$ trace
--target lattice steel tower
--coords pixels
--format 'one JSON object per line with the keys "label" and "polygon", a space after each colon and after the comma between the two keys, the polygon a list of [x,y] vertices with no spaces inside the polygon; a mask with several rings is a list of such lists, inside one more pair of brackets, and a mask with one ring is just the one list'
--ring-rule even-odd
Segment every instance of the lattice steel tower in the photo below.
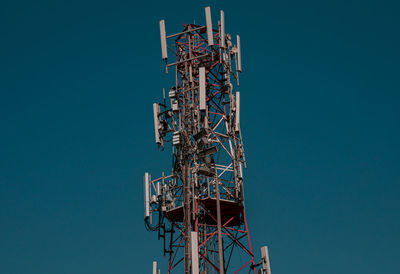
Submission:
{"label": "lattice steel tower", "polygon": [[[231,35],[225,33],[224,12],[221,10],[217,29],[213,28],[210,7],[205,7],[206,25],[184,24],[182,32],[166,36],[164,19],[160,21],[160,29],[162,56],[166,66],[166,73],[173,70],[176,84],[168,90],[169,99],[167,104],[165,90],[163,103],[153,103],[155,139],[160,149],[165,147],[168,135],[172,144],[172,173],[152,180],[149,173],[144,174],[145,223],[148,230],[158,231],[158,237],[164,242],[164,255],[168,255],[168,273],[242,273],[256,272],[259,265],[261,273],[270,273],[267,247],[262,247],[262,262],[256,264],[255,257],[251,244],[244,206],[243,172],[246,162],[240,127],[240,112],[239,73],[242,69],[240,39],[238,34],[234,46]],[[173,62],[168,62],[168,55],[172,55]],[[153,273],[157,272],[156,262],[153,266]]]}

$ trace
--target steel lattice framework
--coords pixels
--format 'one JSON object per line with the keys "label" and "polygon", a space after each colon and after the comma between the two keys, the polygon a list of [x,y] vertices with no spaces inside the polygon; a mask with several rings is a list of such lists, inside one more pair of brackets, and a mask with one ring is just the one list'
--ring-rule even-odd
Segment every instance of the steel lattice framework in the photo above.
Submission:
{"label": "steel lattice framework", "polygon": [[[160,21],[160,28],[162,51],[167,73],[171,70],[175,72],[175,85],[169,89],[169,103],[164,97],[164,101],[153,105],[156,142],[161,149],[166,145],[168,135],[172,144],[173,160],[172,173],[152,180],[147,172],[144,177],[145,201],[145,223],[149,230],[158,231],[158,237],[164,241],[164,255],[168,255],[168,273],[175,273],[183,269],[185,273],[257,273],[255,259],[251,244],[244,206],[243,183],[243,168],[245,164],[245,157],[240,128],[240,93],[235,90],[239,83],[239,73],[241,69],[240,36],[236,36],[236,45],[232,45],[231,36],[225,33],[224,14],[222,10],[217,30],[212,28],[210,8],[206,7],[206,26],[194,24],[184,24],[182,32],[166,36],[164,19]],[[168,63],[168,56],[172,53],[175,61]],[[244,259],[241,263],[238,258]]]}

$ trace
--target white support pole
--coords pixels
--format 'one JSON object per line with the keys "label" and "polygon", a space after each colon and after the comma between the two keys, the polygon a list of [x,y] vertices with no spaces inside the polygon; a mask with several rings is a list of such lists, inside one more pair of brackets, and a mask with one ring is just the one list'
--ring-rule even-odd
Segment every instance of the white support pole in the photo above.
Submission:
{"label": "white support pole", "polygon": [[209,6],[205,8],[206,24],[207,30],[208,44],[209,46],[213,46],[214,45],[213,36],[212,22],[211,13],[210,7]]}

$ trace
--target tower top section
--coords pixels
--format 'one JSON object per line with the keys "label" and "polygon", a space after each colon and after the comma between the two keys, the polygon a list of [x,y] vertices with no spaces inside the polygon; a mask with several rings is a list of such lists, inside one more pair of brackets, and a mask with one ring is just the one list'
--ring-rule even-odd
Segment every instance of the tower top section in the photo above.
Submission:
{"label": "tower top section", "polygon": [[[236,45],[233,45],[231,36],[229,33],[225,33],[225,19],[223,10],[220,11],[220,18],[217,25],[213,27],[210,7],[205,7],[205,19],[206,23],[204,26],[195,24],[185,24],[183,31],[175,34],[167,35],[165,19],[159,21],[160,30],[161,52],[162,59],[165,61],[166,69],[166,73],[168,73],[168,68],[174,66],[178,65],[185,61],[190,61],[188,60],[176,60],[177,53],[176,42],[187,37],[188,36],[197,37],[197,42],[201,42],[198,48],[192,52],[191,60],[195,60],[199,58],[203,58],[208,56],[213,58],[218,56],[224,57],[222,51],[225,50],[230,54],[234,55],[235,63],[235,69],[233,72],[238,80],[238,72],[242,71],[240,40],[240,36],[236,34]],[[208,46],[206,51],[201,52],[200,49],[206,45]],[[172,61],[168,59],[169,55],[173,57]]]}

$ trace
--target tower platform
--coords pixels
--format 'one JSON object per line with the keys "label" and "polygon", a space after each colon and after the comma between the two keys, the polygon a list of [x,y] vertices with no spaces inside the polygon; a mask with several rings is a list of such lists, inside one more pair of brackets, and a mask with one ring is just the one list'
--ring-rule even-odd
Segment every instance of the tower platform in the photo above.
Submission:
{"label": "tower platform", "polygon": [[[243,205],[238,202],[220,199],[221,213],[221,222],[223,226],[225,223],[227,227],[240,225],[243,221],[242,215],[243,211]],[[216,218],[217,220],[217,203],[216,198],[209,198],[211,197],[199,200],[199,209],[205,209],[202,211],[207,211],[203,214],[203,218],[199,216],[199,224],[213,225],[217,225]],[[183,206],[180,206],[165,212],[165,216],[172,222],[183,222],[184,213]]]}

